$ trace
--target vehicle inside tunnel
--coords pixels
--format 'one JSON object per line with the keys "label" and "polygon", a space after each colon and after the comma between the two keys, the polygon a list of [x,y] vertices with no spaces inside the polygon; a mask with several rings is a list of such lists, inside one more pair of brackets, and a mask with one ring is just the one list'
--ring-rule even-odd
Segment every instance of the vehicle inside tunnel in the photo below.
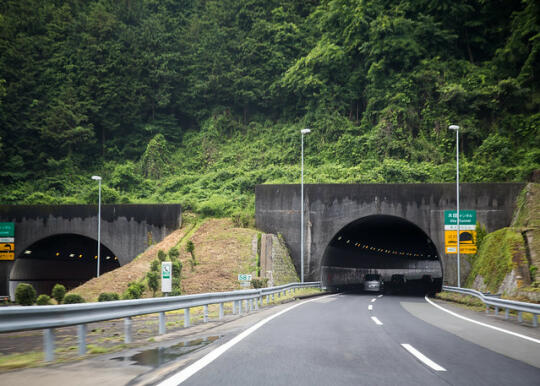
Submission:
{"label": "vehicle inside tunnel", "polygon": [[[75,234],[59,234],[38,241],[24,250],[19,251],[10,275],[10,288],[15,289],[18,284],[22,282],[32,284],[38,294],[51,294],[52,287],[57,283],[63,284],[68,291],[96,276],[97,272],[97,241],[91,238]],[[110,249],[101,244],[100,249],[100,274],[110,271],[120,266],[118,259]]]}
{"label": "vehicle inside tunnel", "polygon": [[443,274],[441,260],[436,247],[427,234],[415,224],[401,217],[385,215],[373,215],[364,217],[350,223],[343,228],[332,238],[325,251],[322,262],[321,271],[321,279],[324,286],[331,290],[362,289],[368,274],[368,278],[380,277],[381,283],[381,290],[396,292],[411,290],[432,293],[441,291]]}

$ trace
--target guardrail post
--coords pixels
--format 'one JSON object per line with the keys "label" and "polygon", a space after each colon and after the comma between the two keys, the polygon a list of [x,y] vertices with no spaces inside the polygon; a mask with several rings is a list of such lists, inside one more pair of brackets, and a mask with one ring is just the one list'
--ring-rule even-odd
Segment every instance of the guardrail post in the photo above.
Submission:
{"label": "guardrail post", "polygon": [[190,325],[190,308],[185,308],[184,311],[184,327],[189,327]]}
{"label": "guardrail post", "polygon": [[532,317],[533,322],[533,326],[536,327],[538,327],[538,323],[537,316],[536,314],[532,314],[533,318]]}
{"label": "guardrail post", "polygon": [[271,296],[272,301],[273,303],[275,299],[274,295],[276,294],[272,293]]}
{"label": "guardrail post", "polygon": [[486,314],[489,314],[489,309],[490,309],[488,304],[486,307]]}
{"label": "guardrail post", "polygon": [[518,320],[520,323],[523,322],[522,313],[521,311],[518,311]]}
{"label": "guardrail post", "polygon": [[495,307],[495,315],[498,315],[499,313],[499,307]]}
{"label": "guardrail post", "polygon": [[203,308],[203,319],[204,323],[207,323],[208,321],[208,305],[204,305]]}
{"label": "guardrail post", "polygon": [[124,318],[124,336],[125,334],[124,342],[127,344],[132,343],[132,328],[131,330],[132,325],[132,321],[131,317],[128,317]]}
{"label": "guardrail post", "polygon": [[79,347],[79,355],[81,356],[86,354],[86,344],[87,326],[86,324],[82,324],[77,326],[77,331]]}
{"label": "guardrail post", "polygon": [[166,332],[166,323],[165,312],[159,312],[159,330],[158,334],[161,335],[165,334]]}
{"label": "guardrail post", "polygon": [[46,328],[48,329],[44,329],[43,335],[43,339],[45,356],[45,361],[48,362],[54,361],[54,342],[55,338],[54,329],[50,328]]}
{"label": "guardrail post", "polygon": [[266,303],[268,306],[269,302],[269,295],[266,295]]}
{"label": "guardrail post", "polygon": [[232,312],[234,316],[236,313],[236,308],[237,302],[236,300],[232,302]]}
{"label": "guardrail post", "polygon": [[505,310],[505,319],[509,319],[509,310],[507,307]]}
{"label": "guardrail post", "polygon": [[219,306],[219,318],[220,320],[223,319],[224,315],[224,303],[220,303]]}

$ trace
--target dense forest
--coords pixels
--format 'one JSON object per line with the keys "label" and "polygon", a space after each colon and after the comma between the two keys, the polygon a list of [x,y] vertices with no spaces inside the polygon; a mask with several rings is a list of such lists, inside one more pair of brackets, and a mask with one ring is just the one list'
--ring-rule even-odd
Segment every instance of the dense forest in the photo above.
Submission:
{"label": "dense forest", "polygon": [[104,202],[178,202],[205,215],[228,215],[241,211],[253,211],[253,185],[263,183],[298,183],[300,178],[300,129],[309,127],[313,132],[305,137],[305,183],[450,182],[455,178],[455,133],[448,130],[448,124],[459,124],[462,181],[523,181],[540,164],[540,2],[533,0],[170,0],[3,0],[0,6],[0,203],[92,203],[97,201],[97,183],[89,178],[96,173],[103,177]]}

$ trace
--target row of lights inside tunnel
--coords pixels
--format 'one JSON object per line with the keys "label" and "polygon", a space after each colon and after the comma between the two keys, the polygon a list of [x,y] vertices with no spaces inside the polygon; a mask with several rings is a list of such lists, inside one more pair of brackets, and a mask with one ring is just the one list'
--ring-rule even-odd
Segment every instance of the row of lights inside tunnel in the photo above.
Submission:
{"label": "row of lights inside tunnel", "polygon": [[[304,135],[310,133],[310,129],[306,128],[301,130],[301,204],[301,263],[300,261],[301,269],[301,282],[304,283],[304,204],[303,193],[304,189],[303,185],[304,155]],[[460,127],[457,125],[450,125],[448,129],[456,132],[456,198],[457,230],[457,234],[460,234],[460,224],[459,187],[459,131]],[[460,278],[460,241],[458,236],[457,241],[457,288],[461,287]]]}
{"label": "row of lights inside tunnel", "polygon": [[[68,256],[71,258],[77,257],[79,258],[83,258],[84,255],[83,254],[71,253]],[[33,254],[32,253],[32,251],[30,250],[25,250],[24,254],[27,255]],[[60,252],[56,252],[55,256],[58,257],[62,254]],[[109,260],[113,257],[109,256],[106,256],[106,260]],[[98,257],[96,254],[94,257],[97,261]],[[114,260],[118,260],[118,259],[115,255]]]}
{"label": "row of lights inside tunnel", "polygon": [[[356,247],[371,250],[369,251],[382,252],[388,254],[398,255],[405,256],[424,257],[431,258],[436,256],[422,254],[418,253],[414,253],[401,251],[390,250],[367,245],[356,242],[354,242],[354,246]],[[352,240],[348,240],[347,239],[346,244],[350,244]],[[337,240],[341,242],[342,238],[340,235]]]}

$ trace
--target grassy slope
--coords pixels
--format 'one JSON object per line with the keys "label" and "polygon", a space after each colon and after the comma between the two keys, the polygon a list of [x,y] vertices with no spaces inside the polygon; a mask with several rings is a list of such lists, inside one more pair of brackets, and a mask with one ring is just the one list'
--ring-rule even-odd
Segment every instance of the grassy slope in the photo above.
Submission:
{"label": "grassy slope", "polygon": [[[194,227],[190,223],[172,233],[161,242],[152,246],[130,263],[115,270],[93,279],[70,292],[82,295],[87,301],[95,301],[101,292],[115,292],[121,294],[126,290],[128,282],[143,280],[152,260],[157,259],[157,254],[160,249],[166,252],[174,246],[180,246],[180,259],[183,265],[182,278],[182,292],[186,294],[196,293],[225,291],[239,289],[237,278],[237,273],[254,273],[256,269],[256,257],[252,251],[251,242],[257,233],[254,229],[235,227],[230,219],[208,219]],[[188,239],[192,240],[195,246],[195,255],[198,264],[192,268],[190,263],[191,257],[185,250],[185,243]],[[144,296],[151,297],[151,292],[147,290]]]}
{"label": "grassy slope", "polygon": [[[497,291],[505,276],[515,268],[528,265],[526,246],[521,232],[526,230],[533,232],[533,241],[528,245],[533,265],[540,264],[537,259],[540,255],[540,184],[530,183],[519,196],[517,202],[517,209],[511,227],[501,229],[487,235],[479,249],[477,254],[473,261],[472,269],[467,281],[467,286],[471,288],[477,275],[481,275],[484,279],[487,289],[493,292]],[[523,274],[527,274],[527,268]]]}

